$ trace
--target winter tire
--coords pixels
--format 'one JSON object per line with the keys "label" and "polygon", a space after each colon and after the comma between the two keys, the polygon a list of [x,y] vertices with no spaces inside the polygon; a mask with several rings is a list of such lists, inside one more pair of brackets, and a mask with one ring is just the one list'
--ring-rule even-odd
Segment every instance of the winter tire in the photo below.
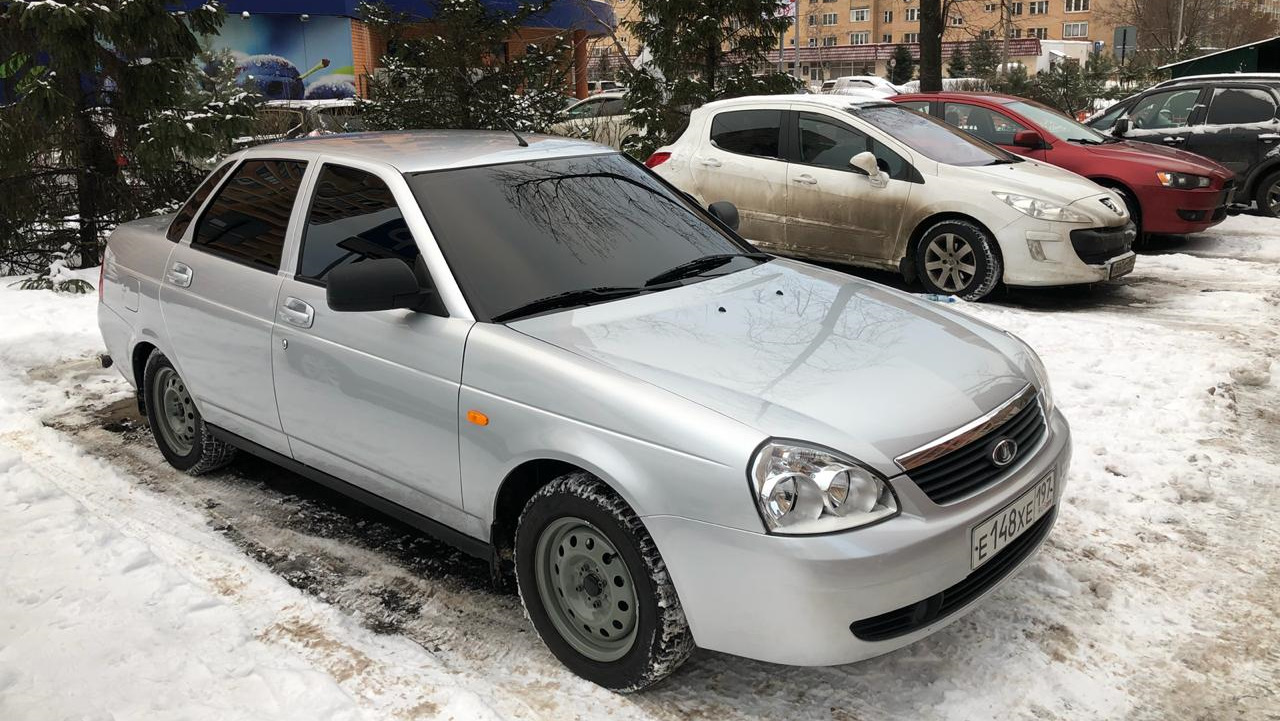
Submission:
{"label": "winter tire", "polygon": [[1258,210],[1270,217],[1280,217],[1280,172],[1276,172],[1265,177],[1259,185],[1255,196],[1255,200]]}
{"label": "winter tire", "polygon": [[692,637],[677,594],[654,542],[630,507],[601,481],[582,471],[559,476],[532,496],[520,516],[515,545],[517,585],[528,616],[551,652],[574,673],[603,687],[622,693],[638,691],[657,683],[675,671],[693,651]]}
{"label": "winter tire", "polygon": [[1001,258],[995,250],[995,243],[987,231],[967,220],[946,220],[929,227],[923,234],[916,248],[915,257],[918,276],[927,290],[933,293],[955,295],[966,300],[978,300],[991,292],[1002,278]]}
{"label": "winter tire", "polygon": [[147,360],[143,377],[143,394],[147,417],[158,447],[168,462],[174,467],[191,475],[200,475],[225,466],[234,459],[236,449],[210,434],[184,382],[170,361],[160,351],[153,351]]}
{"label": "winter tire", "polygon": [[1133,245],[1134,249],[1138,249],[1146,246],[1142,223],[1142,212],[1140,204],[1134,195],[1126,190],[1118,188],[1114,188],[1115,192],[1119,194],[1123,201],[1137,232],[1135,238]]}

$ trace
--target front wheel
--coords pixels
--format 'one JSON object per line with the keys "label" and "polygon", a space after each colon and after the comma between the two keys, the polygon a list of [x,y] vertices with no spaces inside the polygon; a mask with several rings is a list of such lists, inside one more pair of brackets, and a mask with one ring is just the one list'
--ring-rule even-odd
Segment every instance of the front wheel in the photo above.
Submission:
{"label": "front wheel", "polygon": [[672,581],[651,537],[630,507],[601,481],[583,471],[559,477],[537,492],[524,508],[517,528],[515,550],[518,589],[530,619],[552,653],[575,674],[606,688],[623,693],[641,690],[666,678],[686,660],[693,648],[692,637]]}
{"label": "front wheel", "polygon": [[174,467],[191,475],[199,475],[225,466],[234,459],[236,448],[212,436],[202,418],[184,381],[167,357],[155,350],[147,359],[143,379],[143,398],[149,424],[158,447],[168,462]]}
{"label": "front wheel", "polygon": [[1259,185],[1255,195],[1255,202],[1260,211],[1271,217],[1280,217],[1280,171],[1265,177]]}
{"label": "front wheel", "polygon": [[946,220],[933,225],[925,231],[916,249],[916,265],[919,278],[929,292],[953,295],[969,300],[978,300],[991,292],[1002,277],[1001,258],[995,250],[995,242],[988,232],[974,223],[964,220]]}

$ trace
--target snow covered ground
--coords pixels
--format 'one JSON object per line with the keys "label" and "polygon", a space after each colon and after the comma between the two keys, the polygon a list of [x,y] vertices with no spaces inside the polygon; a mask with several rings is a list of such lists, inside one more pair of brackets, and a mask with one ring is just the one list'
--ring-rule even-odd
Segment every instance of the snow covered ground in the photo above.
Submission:
{"label": "snow covered ground", "polygon": [[1054,380],[1058,403],[1074,425],[1075,456],[1059,524],[1044,550],[976,612],[921,643],[862,664],[822,669],[784,668],[701,651],[674,677],[650,693],[621,698],[564,672],[533,634],[514,596],[489,590],[485,567],[372,512],[365,511],[265,463],[247,459],[212,477],[187,478],[163,464],[117,371],[99,369],[94,296],[72,297],[0,287],[0,720],[54,719],[684,719],[1267,719],[1280,710],[1280,500],[1280,222],[1241,215],[1194,239],[1163,241],[1122,285],[1096,289],[1013,293],[993,303],[952,305],[1012,330],[1038,348]]}

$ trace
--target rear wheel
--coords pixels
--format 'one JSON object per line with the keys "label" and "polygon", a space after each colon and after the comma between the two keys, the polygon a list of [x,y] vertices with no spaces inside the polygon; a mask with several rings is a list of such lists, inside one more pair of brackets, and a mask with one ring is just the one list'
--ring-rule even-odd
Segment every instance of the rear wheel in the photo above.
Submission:
{"label": "rear wheel", "polygon": [[916,265],[919,278],[927,290],[934,293],[955,295],[967,300],[977,300],[989,294],[1001,279],[1002,273],[1001,259],[995,249],[995,242],[988,232],[974,223],[964,220],[946,220],[933,225],[924,232],[916,250]]}
{"label": "rear wheel", "polygon": [[1276,172],[1264,178],[1259,185],[1255,195],[1255,201],[1260,211],[1271,217],[1280,217],[1280,172]]}
{"label": "rear wheel", "polygon": [[667,677],[686,660],[694,645],[679,599],[654,542],[630,507],[601,481],[583,471],[559,477],[537,492],[524,508],[517,530],[515,551],[518,589],[529,617],[549,649],[568,668],[585,679],[615,691],[630,692],[645,688]]}
{"label": "rear wheel", "polygon": [[169,463],[176,468],[196,476],[220,468],[231,462],[235,456],[235,448],[211,435],[199,412],[185,383],[169,360],[160,351],[153,351],[146,361],[143,380],[144,403],[149,423],[158,447]]}

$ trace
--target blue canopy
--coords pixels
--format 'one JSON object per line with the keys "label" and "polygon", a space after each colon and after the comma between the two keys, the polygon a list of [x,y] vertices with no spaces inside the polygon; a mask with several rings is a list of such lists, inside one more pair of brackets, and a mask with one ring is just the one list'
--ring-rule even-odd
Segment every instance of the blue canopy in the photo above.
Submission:
{"label": "blue canopy", "polygon": [[[592,34],[601,34],[616,26],[616,19],[610,3],[597,0],[556,0],[547,11],[528,21],[527,26],[551,28],[559,30],[580,29]],[[359,18],[361,0],[222,0],[228,14],[237,14],[247,11],[252,14],[326,15]],[[391,9],[425,20],[430,19],[434,11],[430,0],[383,0]],[[501,10],[513,11],[521,5],[520,0],[480,0],[485,6]],[[203,0],[183,0],[178,4],[191,10],[204,4]]]}

